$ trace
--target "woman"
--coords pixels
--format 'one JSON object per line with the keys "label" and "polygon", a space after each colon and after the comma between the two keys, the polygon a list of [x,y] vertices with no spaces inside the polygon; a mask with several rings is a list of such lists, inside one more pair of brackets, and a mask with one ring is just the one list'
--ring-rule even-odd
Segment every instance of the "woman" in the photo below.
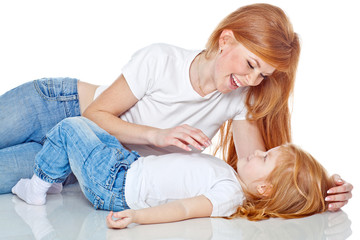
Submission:
{"label": "woman", "polygon": [[[11,187],[22,177],[31,176],[34,155],[40,150],[46,132],[66,117],[82,115],[90,119],[114,136],[127,147],[138,152],[144,156],[151,154],[159,155],[164,153],[195,150],[200,151],[211,144],[210,140],[221,127],[221,141],[227,161],[235,168],[234,164],[238,158],[246,157],[256,149],[265,150],[291,141],[290,120],[288,105],[288,98],[292,94],[300,50],[299,40],[284,12],[279,8],[266,4],[255,4],[240,8],[224,19],[211,35],[204,51],[191,51],[163,44],[155,44],[138,51],[123,69],[119,78],[107,89],[80,82],[74,79],[46,79],[26,84],[7,93],[0,97],[0,106],[4,106],[5,110],[1,110],[1,136],[7,136],[0,143],[0,164],[5,163],[2,183],[7,181],[1,192],[10,192]],[[351,184],[342,182],[340,187],[331,189],[336,195],[330,196],[330,201],[336,201],[333,205],[335,210],[343,206],[351,196]],[[23,107],[14,114],[14,106]],[[23,102],[19,103],[19,96],[23,98]],[[44,103],[43,99],[51,100]]]}

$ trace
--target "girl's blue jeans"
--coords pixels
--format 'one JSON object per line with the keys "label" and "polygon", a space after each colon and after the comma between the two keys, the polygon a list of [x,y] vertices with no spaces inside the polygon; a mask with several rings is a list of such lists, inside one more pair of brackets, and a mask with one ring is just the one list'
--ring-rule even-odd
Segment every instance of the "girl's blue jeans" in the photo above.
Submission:
{"label": "girl's blue jeans", "polygon": [[66,118],[58,124],[47,134],[47,138],[41,151],[36,155],[35,162],[35,174],[43,180],[50,183],[59,182],[63,182],[72,171],[75,175],[83,192],[86,197],[93,205],[95,209],[99,209],[119,211],[129,208],[125,200],[125,183],[127,170],[134,161],[138,159],[139,155],[135,152],[131,152],[125,149],[115,137],[109,134],[88,119],[81,117]]}
{"label": "girl's blue jeans", "polygon": [[45,140],[46,133],[58,123],[67,117],[80,116],[80,110],[78,98],[77,79],[67,78],[47,78],[26,83],[15,88],[7,92],[0,96],[0,194],[5,193],[10,193],[13,186],[22,178],[30,178],[33,174],[35,155],[40,151]]}

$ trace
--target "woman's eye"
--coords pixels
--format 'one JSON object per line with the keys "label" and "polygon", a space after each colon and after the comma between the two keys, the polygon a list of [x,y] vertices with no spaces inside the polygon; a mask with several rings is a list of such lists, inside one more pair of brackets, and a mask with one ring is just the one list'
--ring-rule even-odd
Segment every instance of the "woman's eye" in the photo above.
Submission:
{"label": "woman's eye", "polygon": [[248,65],[251,69],[255,69],[254,68],[250,63],[251,62],[247,61]]}

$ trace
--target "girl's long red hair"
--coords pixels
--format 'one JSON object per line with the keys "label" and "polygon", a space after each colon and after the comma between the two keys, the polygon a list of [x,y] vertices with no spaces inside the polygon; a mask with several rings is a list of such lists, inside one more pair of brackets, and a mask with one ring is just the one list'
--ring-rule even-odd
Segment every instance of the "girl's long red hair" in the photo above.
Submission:
{"label": "girl's long red hair", "polygon": [[266,179],[267,183],[272,186],[269,196],[260,196],[243,189],[246,197],[245,201],[230,218],[243,217],[252,220],[261,220],[276,217],[289,219],[292,218],[299,218],[309,216],[318,213],[322,213],[328,209],[328,203],[324,201],[327,194],[327,190],[335,185],[327,173],[324,167],[310,154],[293,144],[287,144],[279,147],[280,155],[276,166]]}

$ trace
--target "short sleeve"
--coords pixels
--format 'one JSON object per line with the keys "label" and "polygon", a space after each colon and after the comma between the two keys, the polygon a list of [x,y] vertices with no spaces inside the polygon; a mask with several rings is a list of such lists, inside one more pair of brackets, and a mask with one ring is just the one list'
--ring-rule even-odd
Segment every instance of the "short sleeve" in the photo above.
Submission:
{"label": "short sleeve", "polygon": [[247,91],[244,89],[239,89],[240,93],[237,93],[241,96],[240,99],[240,103],[238,99],[237,101],[238,103],[236,105],[236,113],[234,117],[233,116],[233,120],[246,120],[247,111],[246,104],[245,105]]}
{"label": "short sleeve", "polygon": [[234,116],[233,120],[246,120],[247,110],[245,106],[244,106],[238,114]]}
{"label": "short sleeve", "polygon": [[146,94],[148,93],[153,83],[155,78],[156,66],[157,64],[156,59],[156,49],[152,46],[148,46],[138,51],[133,55],[128,63],[122,68],[122,72],[129,86],[135,97],[139,100]]}
{"label": "short sleeve", "polygon": [[238,207],[243,203],[244,197],[242,190],[239,184],[229,179],[218,182],[212,189],[203,195],[210,200],[213,206],[213,210],[211,216],[214,217],[225,217],[230,216],[235,213]]}

